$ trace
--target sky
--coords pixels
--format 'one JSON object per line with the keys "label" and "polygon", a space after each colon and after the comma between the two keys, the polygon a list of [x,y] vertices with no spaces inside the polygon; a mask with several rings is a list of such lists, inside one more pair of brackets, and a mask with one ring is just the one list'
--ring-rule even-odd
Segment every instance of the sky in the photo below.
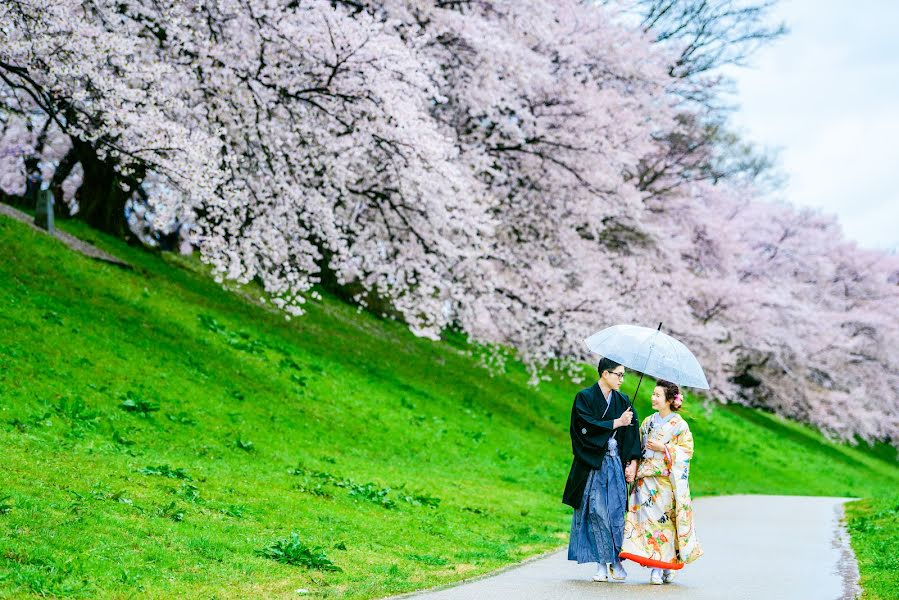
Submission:
{"label": "sky", "polygon": [[729,72],[737,80],[735,103],[739,105],[732,121],[744,136],[760,145],[780,149],[780,164],[789,181],[777,195],[796,205],[813,207],[837,216],[847,237],[866,247],[899,251],[899,0],[859,0],[852,2],[801,0],[782,0],[772,14],[774,19],[784,21],[791,31],[784,37],[751,57],[749,67]]}

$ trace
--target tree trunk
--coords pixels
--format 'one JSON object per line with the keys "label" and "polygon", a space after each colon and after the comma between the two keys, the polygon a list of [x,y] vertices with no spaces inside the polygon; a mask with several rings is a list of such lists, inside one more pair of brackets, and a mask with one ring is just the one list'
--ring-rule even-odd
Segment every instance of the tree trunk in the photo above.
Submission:
{"label": "tree trunk", "polygon": [[123,189],[122,184],[126,182],[110,163],[99,160],[92,145],[73,139],[73,145],[83,169],[83,181],[78,194],[79,209],[76,217],[95,228],[119,237],[126,237],[129,231],[125,217],[124,209],[131,192]]}
{"label": "tree trunk", "polygon": [[49,186],[55,199],[54,210],[54,216],[57,218],[65,218],[67,219],[71,217],[69,207],[64,198],[63,186],[63,182],[68,178],[78,161],[78,155],[74,147],[69,149],[65,156],[61,159],[53,175]]}

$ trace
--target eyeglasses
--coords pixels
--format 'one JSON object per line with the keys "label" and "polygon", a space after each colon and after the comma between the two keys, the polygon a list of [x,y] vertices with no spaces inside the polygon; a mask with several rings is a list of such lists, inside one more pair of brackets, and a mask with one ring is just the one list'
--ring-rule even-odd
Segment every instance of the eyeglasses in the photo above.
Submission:
{"label": "eyeglasses", "polygon": [[610,375],[618,377],[619,380],[623,380],[624,377],[626,373],[624,372],[609,372]]}

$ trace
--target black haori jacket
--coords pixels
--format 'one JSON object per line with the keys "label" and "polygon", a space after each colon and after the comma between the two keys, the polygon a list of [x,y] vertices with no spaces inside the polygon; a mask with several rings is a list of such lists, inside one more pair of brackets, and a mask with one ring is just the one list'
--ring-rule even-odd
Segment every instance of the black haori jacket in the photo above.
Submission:
{"label": "black haori jacket", "polygon": [[[574,457],[563,495],[563,502],[575,509],[579,508],[589,475],[590,470],[600,468],[607,449],[608,441],[617,430],[616,438],[620,458],[623,465],[632,460],[638,459],[642,456],[638,416],[629,399],[626,395],[614,390],[610,393],[608,411],[606,402],[598,383],[575,394],[571,417],[570,432]],[[613,430],[613,421],[624,413],[630,406],[634,418],[629,426]]]}

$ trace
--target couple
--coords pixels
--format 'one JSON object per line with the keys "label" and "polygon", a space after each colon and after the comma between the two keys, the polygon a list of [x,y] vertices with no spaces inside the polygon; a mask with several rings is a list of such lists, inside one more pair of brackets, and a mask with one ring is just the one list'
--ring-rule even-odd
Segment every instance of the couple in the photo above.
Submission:
{"label": "couple", "polygon": [[[693,441],[687,422],[678,414],[683,400],[677,385],[660,379],[652,394],[652,407],[658,411],[646,418],[638,428],[636,414],[627,396],[618,391],[625,375],[624,366],[604,357],[598,364],[599,382],[577,393],[572,411],[570,431],[574,458],[562,501],[574,508],[568,558],[579,563],[594,562],[600,564],[593,581],[624,581],[627,575],[620,559],[628,559],[651,568],[650,584],[671,583],[674,572],[703,554],[694,532],[688,480],[689,463],[693,453]],[[626,484],[635,484],[628,496]]]}

